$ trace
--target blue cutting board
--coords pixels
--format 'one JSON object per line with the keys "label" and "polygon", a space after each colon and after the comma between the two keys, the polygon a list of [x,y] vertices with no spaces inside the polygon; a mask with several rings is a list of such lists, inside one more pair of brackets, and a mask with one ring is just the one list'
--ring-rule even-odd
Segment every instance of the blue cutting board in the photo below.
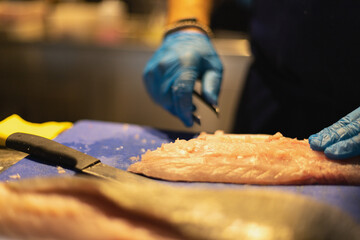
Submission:
{"label": "blue cutting board", "polygon": [[[140,159],[141,155],[148,149],[153,150],[165,143],[171,142],[178,138],[183,139],[189,139],[195,136],[191,133],[164,131],[148,127],[129,124],[84,120],[75,123],[72,128],[64,132],[55,139],[56,141],[90,155],[99,159],[104,163],[114,167],[126,170],[129,165]],[[308,196],[338,207],[352,216],[360,223],[360,186],[317,185],[291,186],[257,186],[236,184],[206,183],[194,183],[170,182],[162,181],[176,186],[180,186],[216,188],[230,188],[247,189],[251,188],[264,189],[273,189],[291,192]],[[22,160],[0,174],[0,181],[7,181],[16,180],[18,175],[22,179],[26,178],[73,175],[76,173],[67,169],[61,169],[56,166],[51,166],[29,157]]]}

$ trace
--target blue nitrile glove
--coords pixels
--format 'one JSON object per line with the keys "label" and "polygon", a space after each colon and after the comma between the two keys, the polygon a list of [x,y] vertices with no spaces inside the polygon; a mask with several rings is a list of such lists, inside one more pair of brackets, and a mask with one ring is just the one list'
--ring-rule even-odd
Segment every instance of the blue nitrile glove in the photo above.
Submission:
{"label": "blue nitrile glove", "polygon": [[181,119],[185,125],[189,127],[193,125],[192,111],[196,111],[192,101],[192,94],[196,80],[200,79],[202,83],[202,93],[204,97],[209,103],[217,105],[221,82],[223,69],[222,64],[209,39],[206,35],[199,32],[179,31],[166,36],[161,46],[147,64],[144,71],[144,80],[147,90],[155,101],[170,112]]}
{"label": "blue nitrile glove", "polygon": [[332,159],[343,159],[352,157],[360,155],[360,107],[355,110],[331,126],[322,130],[318,133],[310,136],[309,139],[310,147],[314,150],[320,151],[324,151],[326,156]]}

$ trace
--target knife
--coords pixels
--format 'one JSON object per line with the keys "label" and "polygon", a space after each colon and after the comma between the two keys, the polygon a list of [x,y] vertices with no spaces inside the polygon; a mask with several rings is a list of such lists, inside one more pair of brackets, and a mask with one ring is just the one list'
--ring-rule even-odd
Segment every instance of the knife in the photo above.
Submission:
{"label": "knife", "polygon": [[151,181],[144,177],[104,164],[98,159],[69,147],[49,139],[31,134],[17,132],[8,136],[5,142],[5,146],[11,149],[27,153],[45,162],[45,163],[63,167],[77,172],[86,174],[113,181],[118,181],[122,182],[129,181],[137,182],[142,181]]}

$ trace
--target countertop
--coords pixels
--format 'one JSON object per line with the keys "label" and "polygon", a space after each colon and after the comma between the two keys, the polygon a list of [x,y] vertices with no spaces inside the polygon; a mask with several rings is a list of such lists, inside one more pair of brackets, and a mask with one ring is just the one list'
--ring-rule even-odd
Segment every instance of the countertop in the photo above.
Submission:
{"label": "countertop", "polygon": [[0,150],[0,174],[7,169],[20,160],[27,156],[27,155],[28,154],[13,150],[1,147]]}
{"label": "countertop", "polygon": [[[73,127],[59,135],[55,140],[56,141],[90,155],[101,160],[105,164],[121,169],[126,170],[129,165],[140,159],[142,154],[148,149],[153,150],[165,143],[171,142],[178,138],[189,139],[195,135],[191,133],[165,131],[150,127],[113,122],[83,120],[75,123]],[[360,186],[334,185],[309,185],[287,186],[261,186],[237,184],[173,182],[160,181],[174,186],[191,187],[233,189],[260,189],[284,191],[309,197],[316,200],[333,206],[347,213],[360,223]],[[68,169],[61,171],[55,166],[51,166],[35,159],[27,157],[20,161],[26,154],[21,153],[0,148],[0,161],[3,168],[0,173],[0,181],[17,181],[15,180],[35,177],[62,176],[74,175],[76,173]]]}

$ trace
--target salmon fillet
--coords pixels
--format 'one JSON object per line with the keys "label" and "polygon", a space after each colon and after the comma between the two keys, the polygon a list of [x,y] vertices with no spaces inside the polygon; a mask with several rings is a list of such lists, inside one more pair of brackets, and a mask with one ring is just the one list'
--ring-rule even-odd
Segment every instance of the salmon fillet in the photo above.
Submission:
{"label": "salmon fillet", "polygon": [[311,150],[307,140],[298,140],[285,137],[278,133],[274,135],[245,135],[225,134],[219,130],[212,134],[202,133],[196,138],[188,140],[177,140],[173,143],[164,144],[159,148],[153,151],[148,150],[142,157],[140,162],[136,162],[129,167],[128,171],[156,178],[174,181],[221,182],[226,183],[256,184],[265,185],[300,184],[345,184],[360,185],[360,157],[341,161],[334,161],[327,158],[323,153]]}

